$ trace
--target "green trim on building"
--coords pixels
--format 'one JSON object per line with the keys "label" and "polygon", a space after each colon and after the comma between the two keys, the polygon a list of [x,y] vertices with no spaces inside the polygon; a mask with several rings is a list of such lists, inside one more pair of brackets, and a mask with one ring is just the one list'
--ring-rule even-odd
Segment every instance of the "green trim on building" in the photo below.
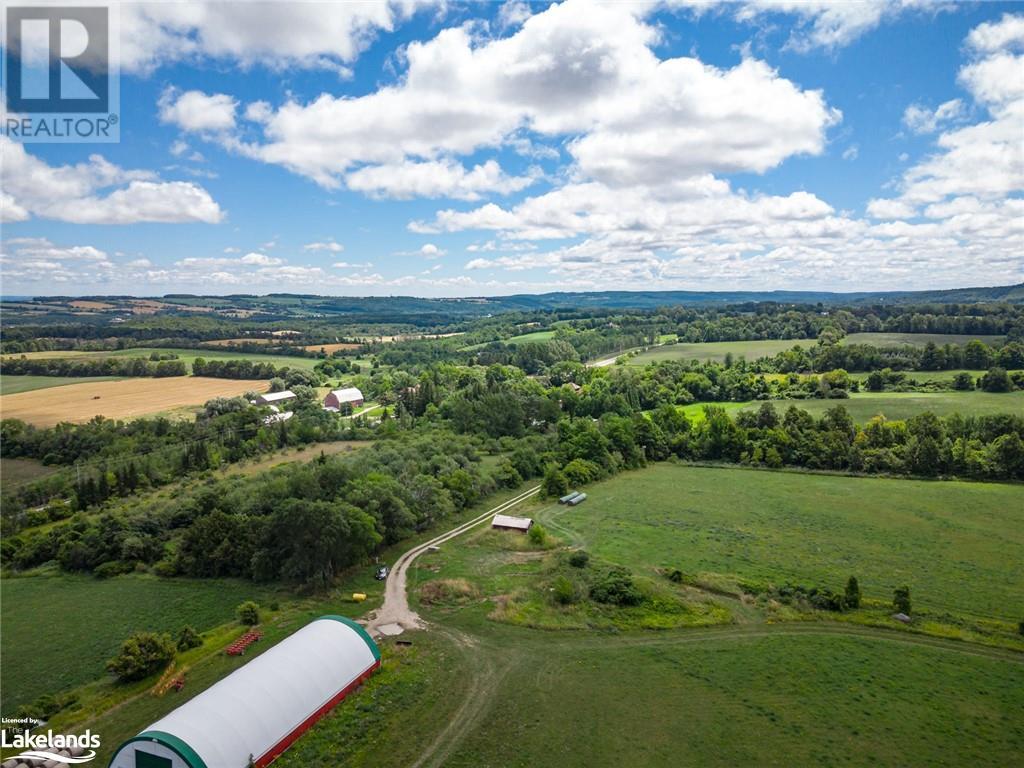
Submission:
{"label": "green trim on building", "polygon": [[[178,737],[166,732],[155,731],[146,731],[122,743],[115,753],[115,757],[127,746],[134,742],[156,742],[168,748],[182,759],[191,768],[209,768],[195,750]],[[107,767],[113,763],[113,757]]]}
{"label": "green trim on building", "polygon": [[326,619],[340,622],[355,630],[361,637],[370,649],[373,655],[375,660],[380,660],[380,651],[377,645],[363,626],[352,620],[346,617],[338,615],[323,615],[317,620],[322,620]]}

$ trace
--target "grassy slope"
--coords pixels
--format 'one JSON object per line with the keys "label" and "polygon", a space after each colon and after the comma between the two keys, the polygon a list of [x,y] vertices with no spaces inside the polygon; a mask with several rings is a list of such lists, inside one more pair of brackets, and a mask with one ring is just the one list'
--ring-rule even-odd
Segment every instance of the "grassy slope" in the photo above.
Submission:
{"label": "grassy slope", "polygon": [[5,487],[13,487],[42,478],[60,471],[62,467],[47,466],[33,459],[19,458],[1,458],[0,463],[0,479]]}
{"label": "grassy slope", "polygon": [[573,532],[595,555],[645,571],[659,567],[678,568],[689,574],[714,574],[780,583],[788,580],[840,589],[850,574],[858,575],[865,595],[886,600],[898,584],[911,584],[915,603],[923,607],[1017,620],[1024,604],[1024,487],[1017,485],[918,481],[688,467],[660,464],[640,472],[623,474],[587,489],[590,498],[579,508],[553,507],[546,513]]}
{"label": "grassy slope", "polygon": [[147,630],[175,633],[188,623],[203,631],[233,618],[235,607],[245,600],[269,593],[269,589],[238,581],[163,579],[140,576],[127,576],[100,581],[91,577],[66,575],[4,578],[0,584],[3,633],[2,699],[5,714],[41,694],[53,692],[103,676],[104,662],[114,654],[123,639],[134,631]]}

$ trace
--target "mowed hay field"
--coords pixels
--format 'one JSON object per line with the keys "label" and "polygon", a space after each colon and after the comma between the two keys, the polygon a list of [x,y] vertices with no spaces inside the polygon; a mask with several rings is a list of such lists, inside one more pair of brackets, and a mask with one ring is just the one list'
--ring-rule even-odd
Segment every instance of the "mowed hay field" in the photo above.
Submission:
{"label": "mowed hay field", "polygon": [[13,394],[41,389],[91,382],[119,380],[124,377],[68,377],[20,375],[13,376],[7,375],[0,375],[0,395]]}
{"label": "mowed hay field", "polygon": [[817,343],[815,339],[770,340],[764,340],[694,343],[678,343],[651,348],[627,360],[627,364],[641,366],[653,362],[693,359],[697,360],[722,362],[728,353],[736,359],[742,356],[749,361],[759,358],[773,355],[799,345],[805,348],[812,347]]}
{"label": "mowed hay field", "polygon": [[933,343],[939,346],[950,344],[962,345],[974,340],[978,340],[993,346],[999,346],[1005,339],[1004,335],[904,333],[890,332],[876,332],[874,333],[856,333],[847,335],[841,342],[845,344],[866,344],[879,347],[894,346],[913,346],[922,347],[929,343]]}
{"label": "mowed hay field", "polygon": [[77,384],[0,396],[0,417],[17,419],[40,426],[50,426],[62,422],[85,422],[98,415],[113,419],[128,419],[166,411],[184,406],[199,405],[212,398],[237,396],[249,391],[263,392],[269,388],[269,382],[261,380],[239,380],[185,376],[161,378],[140,378]]}
{"label": "mowed hay field", "polygon": [[671,568],[712,581],[733,582],[742,580],[779,585],[788,582],[841,590],[850,574],[857,576],[866,597],[890,600],[895,586],[909,584],[917,607],[1015,621],[1024,618],[1024,485],[908,480],[682,466],[665,463],[621,475],[586,488],[590,498],[576,509],[549,505],[539,514],[597,556],[649,573],[659,568]]}
{"label": "mowed hay field", "polygon": [[[278,367],[287,367],[312,370],[320,360],[313,358],[239,352],[212,348],[204,349],[162,348],[132,348],[123,350],[107,351],[49,351],[25,353],[23,356],[29,359],[59,359],[141,357],[148,359],[152,353],[172,353],[189,366],[197,357],[206,360],[248,360],[255,363],[270,363]],[[10,355],[5,358],[17,358],[23,355]]]}

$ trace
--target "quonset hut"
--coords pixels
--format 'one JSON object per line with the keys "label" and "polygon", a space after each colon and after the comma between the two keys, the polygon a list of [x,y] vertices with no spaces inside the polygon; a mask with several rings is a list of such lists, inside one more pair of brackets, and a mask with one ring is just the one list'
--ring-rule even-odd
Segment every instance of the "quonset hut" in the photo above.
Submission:
{"label": "quonset hut", "polygon": [[342,616],[322,616],[285,639],[121,745],[109,764],[109,768],[246,768],[251,762],[258,768],[268,765],[305,731],[375,671],[380,665],[380,651],[363,627]]}

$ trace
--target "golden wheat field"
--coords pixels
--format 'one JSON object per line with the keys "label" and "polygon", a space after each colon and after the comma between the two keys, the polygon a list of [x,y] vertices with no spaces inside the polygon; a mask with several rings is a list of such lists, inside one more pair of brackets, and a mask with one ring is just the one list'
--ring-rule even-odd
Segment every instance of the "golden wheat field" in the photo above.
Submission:
{"label": "golden wheat field", "polygon": [[40,426],[49,426],[62,422],[85,422],[98,415],[114,419],[129,419],[170,410],[184,406],[199,405],[212,398],[237,396],[249,391],[265,391],[269,385],[265,380],[239,380],[186,376],[161,378],[138,378],[116,381],[91,382],[29,391],[0,397],[0,418],[15,418]]}

